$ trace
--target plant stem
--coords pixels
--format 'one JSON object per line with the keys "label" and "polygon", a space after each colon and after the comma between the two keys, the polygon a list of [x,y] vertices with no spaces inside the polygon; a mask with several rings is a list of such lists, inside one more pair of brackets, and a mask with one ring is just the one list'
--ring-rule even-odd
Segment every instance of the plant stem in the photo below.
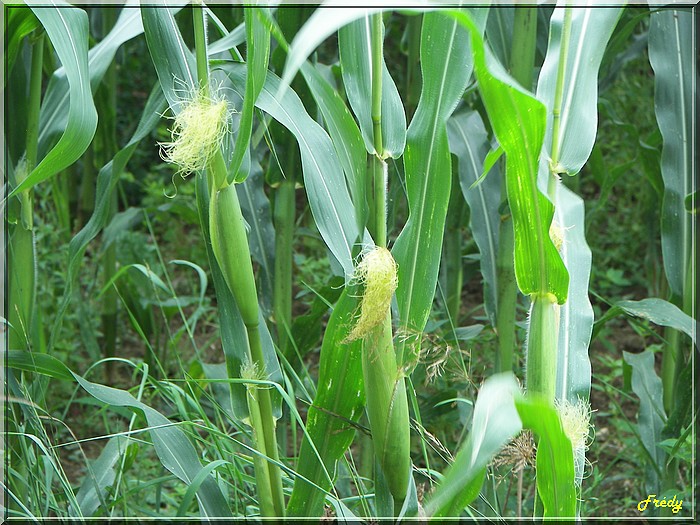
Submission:
{"label": "plant stem", "polygon": [[537,18],[537,7],[519,7],[515,9],[510,68],[512,76],[527,90],[532,90],[533,70],[536,46]]}
{"label": "plant stem", "polygon": [[291,338],[292,314],[292,281],[293,259],[293,241],[295,221],[295,192],[296,174],[298,159],[298,150],[295,139],[290,135],[288,140],[287,165],[283,178],[274,194],[275,257],[274,276],[273,307],[277,329],[278,345],[286,359],[291,362],[295,361],[294,348]]}
{"label": "plant stem", "polygon": [[[9,331],[8,344],[10,349],[24,349],[29,347],[35,295],[36,269],[33,223],[33,190],[22,191],[14,205],[19,207],[19,219],[8,230],[10,241],[8,245],[9,289],[8,320],[12,327]],[[39,119],[41,100],[43,54],[45,34],[41,31],[31,44],[31,59],[28,116],[24,167],[16,172],[16,184],[20,184],[37,164]]]}
{"label": "plant stem", "polygon": [[[212,198],[210,205],[210,235],[215,255],[219,262],[222,272],[239,308],[247,333],[251,364],[263,373],[266,369],[259,328],[259,306],[247,235],[235,185],[226,185],[228,170],[220,148],[218,148],[207,169],[210,194]],[[269,388],[260,388],[252,398],[257,407],[251,413],[257,449],[263,456],[267,456],[273,462],[279,462],[274,418]],[[264,458],[265,466],[255,470],[262,513],[267,517],[284,517],[285,509],[281,473],[278,466],[267,462]],[[196,4],[193,10],[198,78],[199,84],[205,95],[209,93],[205,30],[202,6]]]}
{"label": "plant stem", "polygon": [[383,34],[382,13],[371,14],[371,67],[372,89],[371,112],[373,125],[374,141],[374,145],[377,155],[381,158],[383,155],[383,143],[381,122],[382,86],[383,43]]}
{"label": "plant stem", "polygon": [[499,238],[496,263],[497,281],[497,297],[496,330],[498,337],[498,350],[496,368],[498,372],[513,372],[513,358],[515,342],[515,328],[517,293],[517,287],[514,270],[514,234],[512,216],[509,214],[501,217],[499,228]]}
{"label": "plant stem", "polygon": [[[556,169],[559,162],[560,136],[559,138],[560,130],[561,110],[564,91],[564,82],[566,73],[568,50],[570,41],[572,20],[572,8],[566,6],[561,37],[560,52],[555,90],[555,94],[553,110],[553,121],[551,151],[551,165]],[[552,179],[556,177],[552,176],[550,179],[550,185]]]}
{"label": "plant stem", "polygon": [[554,404],[556,389],[557,357],[557,339],[559,327],[559,306],[555,298],[549,294],[543,295],[534,294],[532,298],[528,328],[526,378],[527,391],[528,395],[536,395]]}
{"label": "plant stem", "polygon": [[451,191],[445,228],[445,240],[443,244],[443,255],[442,264],[444,273],[445,291],[445,305],[452,327],[459,326],[459,318],[461,303],[461,297],[463,281],[463,256],[462,231],[463,225],[467,224],[469,209],[465,205],[465,200],[459,187],[459,177],[453,174]]}
{"label": "plant stem", "polygon": [[[105,95],[103,108],[105,114],[100,123],[102,127],[104,138],[98,164],[103,165],[116,154],[116,125],[115,116],[117,99],[116,94],[116,74],[115,63],[112,61],[105,75],[104,82]],[[105,357],[114,357],[116,348],[116,333],[118,297],[115,287],[111,286],[105,291],[102,311],[103,347]],[[115,274],[117,270],[117,245],[113,242],[106,249],[103,261],[103,282],[108,282]],[[105,9],[102,13],[103,31],[103,38],[114,25],[116,12],[114,9]],[[116,190],[112,195],[110,207],[108,214],[112,218],[118,211],[118,200]],[[108,384],[112,382],[113,368],[112,361],[106,363],[105,370]]]}

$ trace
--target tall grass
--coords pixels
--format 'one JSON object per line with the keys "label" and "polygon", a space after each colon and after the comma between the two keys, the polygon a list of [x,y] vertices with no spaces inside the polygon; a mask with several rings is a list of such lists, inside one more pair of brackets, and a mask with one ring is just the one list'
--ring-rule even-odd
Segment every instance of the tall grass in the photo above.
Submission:
{"label": "tall grass", "polygon": [[[688,42],[691,20],[689,11],[583,8],[560,2],[554,9],[466,7],[439,9],[241,7],[129,2],[118,12],[100,7],[7,7],[5,215],[8,273],[6,372],[6,517],[193,517],[339,517],[344,519],[486,517],[585,518],[590,490],[586,455],[593,439],[591,343],[618,314],[667,328],[661,345],[612,356],[640,402],[634,434],[645,462],[644,491],[680,495],[690,502],[694,409],[689,396],[695,337],[693,279],[695,179],[692,174],[692,79],[698,77]],[[611,307],[595,321],[590,296],[602,290],[593,280],[583,173],[602,164],[598,134],[599,79],[641,48],[629,34],[647,34],[661,150],[642,144],[661,206],[659,230],[668,295],[634,301],[608,296]],[[149,59],[132,59],[155,79],[151,94],[137,109],[116,103],[129,69],[120,47],[146,46]],[[48,249],[35,241],[55,224],[80,228],[67,245]],[[46,278],[56,250],[67,254],[59,288]],[[65,177],[70,167],[90,202],[70,198]],[[156,188],[175,187],[175,195],[143,190],[154,173],[167,173]],[[71,312],[78,301],[101,316],[102,324]],[[131,241],[137,261],[124,259],[118,251]],[[101,290],[86,283],[100,266]],[[664,354],[658,377],[653,348]],[[610,196],[613,174],[600,192]]]}

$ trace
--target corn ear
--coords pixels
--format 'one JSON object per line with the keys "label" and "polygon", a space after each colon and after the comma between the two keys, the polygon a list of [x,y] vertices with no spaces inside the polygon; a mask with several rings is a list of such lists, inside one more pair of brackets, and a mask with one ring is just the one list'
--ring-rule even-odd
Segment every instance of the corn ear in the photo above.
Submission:
{"label": "corn ear", "polygon": [[366,405],[376,456],[381,466],[396,504],[402,503],[406,496],[411,470],[410,447],[410,435],[407,400],[403,374],[398,368],[394,349],[390,314],[387,314],[383,323],[371,331],[363,341],[363,373],[365,385]]}
{"label": "corn ear", "polygon": [[245,325],[251,327],[258,325],[258,301],[245,225],[237,195],[235,185],[229,185],[215,192],[212,197],[209,210],[210,232],[213,251],[218,262],[225,280],[235,298]]}

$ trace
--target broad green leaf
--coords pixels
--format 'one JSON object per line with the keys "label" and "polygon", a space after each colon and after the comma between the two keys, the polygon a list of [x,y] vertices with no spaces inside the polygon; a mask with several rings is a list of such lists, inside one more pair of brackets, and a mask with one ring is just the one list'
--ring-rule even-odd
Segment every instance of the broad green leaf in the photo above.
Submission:
{"label": "broad green leaf", "polygon": [[576,505],[577,493],[574,475],[574,457],[570,439],[566,436],[556,409],[545,402],[527,397],[514,401],[524,428],[530,429],[538,436],[537,445],[536,465],[538,493],[544,506],[543,518],[574,518],[576,514]]}
{"label": "broad green leaf", "polygon": [[[5,25],[6,44],[5,53],[6,74],[10,73],[12,70],[20,49],[22,40],[39,26],[39,22],[30,9],[27,9],[23,6],[18,8],[8,6],[5,11],[6,20]],[[7,83],[7,77],[4,77],[4,87]]]}
{"label": "broad green leaf", "polygon": [[260,274],[258,278],[261,300],[267,311],[271,311],[273,287],[274,267],[274,244],[275,234],[271,216],[270,203],[264,191],[264,177],[258,161],[254,160],[251,164],[250,174],[246,181],[236,187],[241,208],[244,218],[249,226],[248,236],[252,258],[260,265]]}
{"label": "broad green leaf", "polygon": [[[398,285],[396,296],[402,326],[411,331],[422,331],[428,318],[436,288],[451,184],[451,160],[447,132],[447,121],[461,97],[471,76],[472,66],[468,32],[454,20],[437,13],[427,13],[423,20],[421,42],[421,64],[423,80],[420,100],[408,132],[404,163],[406,178],[405,183],[409,209],[409,217],[392,250],[398,265]],[[486,22],[487,10],[483,9],[475,13],[481,31]]]}
{"label": "broad green leaf", "polygon": [[374,13],[384,11],[385,7],[378,6],[369,8],[357,7],[335,7],[331,9],[317,9],[297,34],[291,44],[281,81],[281,89],[286,89],[307,59],[322,42],[345,25]]}
{"label": "broad green leaf", "polygon": [[448,468],[442,481],[425,505],[426,515],[436,517],[457,517],[467,505],[478,496],[480,490],[475,490],[475,480],[483,480],[484,471],[491,459],[522,429],[521,420],[515,404],[521,397],[520,389],[514,376],[510,372],[493,376],[486,380],[480,390],[476,400],[471,428],[466,441],[455,457],[454,463]]}
{"label": "broad green leaf", "polygon": [[568,300],[560,307],[560,316],[557,361],[557,382],[556,395],[557,399],[566,399],[575,405],[579,398],[588,399],[591,386],[591,367],[588,351],[593,327],[594,313],[588,295],[588,288],[591,270],[592,258],[591,251],[585,239],[585,207],[582,199],[562,184],[557,184],[555,224],[561,238],[560,254],[567,268],[570,278]]}
{"label": "broad green leaf", "polygon": [[97,113],[89,84],[88,55],[88,17],[82,9],[74,8],[62,1],[52,0],[51,7],[45,6],[31,8],[45,30],[64,68],[68,80],[69,104],[65,128],[59,140],[42,158],[23,182],[13,189],[8,197],[27,189],[49,178],[77,161],[92,141],[97,125]]}
{"label": "broad green leaf", "polygon": [[[301,65],[301,71],[311,94],[324,119],[330,137],[345,175],[346,181],[355,210],[359,231],[364,230],[366,223],[367,207],[365,193],[366,154],[363,145],[362,135],[358,126],[339,93],[323,75],[323,65],[313,66],[306,62]],[[266,21],[279,44],[289,53],[289,46],[281,30],[274,19],[268,17]]]}
{"label": "broad green leaf", "polygon": [[[357,224],[354,208],[336,152],[327,134],[307,113],[297,95],[291,90],[287,90],[279,97],[280,79],[269,71],[263,90],[255,103],[257,107],[270,115],[292,133],[298,141],[302,161],[304,184],[313,216],[322,237],[348,277],[353,271],[352,249],[355,244],[360,238],[360,231]],[[225,71],[233,84],[235,91],[245,85],[245,67],[239,64],[229,63],[220,63],[219,67]]]}
{"label": "broad green leaf", "polygon": [[512,38],[514,23],[514,16],[515,12],[513,7],[500,6],[491,11],[485,30],[485,39],[488,43],[491,49],[502,64],[511,64],[510,56],[512,48]]}
{"label": "broad green leaf", "polygon": [[330,137],[345,175],[350,194],[357,215],[358,229],[363,230],[366,225],[367,208],[365,190],[366,154],[360,130],[347,107],[337,91],[326,81],[318,70],[306,62],[301,69],[302,74],[316,103],[322,114]]}
{"label": "broad green leaf", "polygon": [[496,324],[497,287],[497,278],[496,265],[499,229],[501,218],[498,210],[501,202],[501,177],[495,173],[484,179],[479,185],[473,186],[481,175],[485,158],[489,150],[487,134],[480,116],[477,111],[452,115],[447,124],[451,152],[457,156],[461,190],[470,208],[470,227],[480,252],[480,269],[484,282],[484,305],[493,326]]}
{"label": "broad green leaf", "polygon": [[384,59],[382,59],[382,96],[381,121],[384,152],[375,152],[373,126],[371,113],[372,87],[372,57],[370,25],[370,17],[367,15],[339,29],[338,35],[338,45],[344,85],[350,105],[358,120],[367,151],[371,154],[376,154],[383,158],[387,155],[393,158],[399,158],[404,150],[406,139],[406,119],[402,102],[395,84],[386,66]]}
{"label": "broad green leaf", "polygon": [[100,506],[107,500],[108,490],[113,484],[116,477],[115,465],[126,453],[130,440],[124,436],[115,436],[109,440],[96,460],[89,462],[85,478],[76,496],[82,516],[92,517]]}
{"label": "broad green leaf", "polygon": [[629,300],[616,302],[614,306],[622,309],[626,314],[646,319],[658,325],[673,328],[682,332],[692,339],[694,344],[696,341],[696,321],[672,303],[658,298],[647,298],[639,301],[633,301]]}
{"label": "broad green leaf", "polygon": [[655,75],[655,109],[657,121],[664,141],[661,162],[661,169],[664,185],[661,227],[664,268],[671,290],[677,297],[682,298],[689,278],[693,240],[691,236],[692,217],[685,213],[684,198],[694,190],[693,157],[695,150],[693,144],[693,108],[695,104],[693,87],[697,81],[696,69],[692,66],[697,57],[692,45],[693,23],[693,12],[664,9],[651,14],[649,34],[649,59]]}
{"label": "broad green leaf", "polygon": [[[356,294],[346,287],[334,309],[327,326],[321,350],[317,393],[308,414],[306,428],[314,446],[305,438],[302,445],[297,466],[297,473],[327,491],[332,489],[332,479],[335,475],[337,463],[350,445],[354,437],[356,424],[363,411],[364,403],[364,392],[361,355],[362,342],[343,343],[353,326],[352,320],[358,305]],[[287,509],[288,515],[298,517],[320,517],[323,513],[325,493],[302,479],[297,477]]]}
{"label": "broad green leaf", "polygon": [[193,91],[197,85],[195,59],[185,44],[174,17],[175,10],[165,7],[164,1],[149,3],[149,6],[141,6],[141,13],[145,36],[151,58],[154,64],[163,91],[172,111],[178,113],[182,103]]}
{"label": "broad green leaf", "polygon": [[245,180],[249,173],[241,171],[241,165],[245,154],[249,147],[252,130],[255,102],[265,83],[270,51],[270,33],[261,20],[258,11],[268,8],[245,7],[246,44],[246,66],[247,70],[245,91],[239,126],[236,136],[234,152],[228,171],[233,174],[234,180],[239,181]]}
{"label": "broad green leaf", "polygon": [[654,367],[654,355],[652,351],[646,350],[639,354],[623,352],[624,359],[632,368],[632,389],[639,398],[640,402],[638,417],[638,427],[641,440],[651,460],[652,469],[648,469],[646,487],[649,493],[657,493],[661,489],[659,477],[665,470],[666,453],[658,445],[662,440],[662,433],[666,419],[663,403],[663,387],[661,379],[657,376]]}
{"label": "broad green leaf", "polygon": [[[50,374],[54,378],[67,379],[66,373],[70,374],[72,380],[78,383],[84,390],[98,401],[111,407],[124,407],[144,413],[156,452],[163,466],[169,471],[189,486],[204,468],[201,463],[196,450],[183,431],[155,409],[134,398],[129,392],[91,382],[67,368],[64,364],[47,354],[41,354],[44,365],[36,367],[31,366],[35,355],[24,356],[27,352],[16,351],[7,353],[7,363],[9,367],[40,373],[47,369],[59,371],[58,375]],[[196,494],[202,517],[231,517],[231,512],[215,479],[209,475],[201,484]]]}
{"label": "broad green leaf", "polygon": [[48,348],[52,348],[60,332],[63,318],[73,296],[73,289],[79,273],[83,256],[88,245],[107,224],[111,217],[111,209],[112,195],[120,176],[139,142],[147,136],[160,120],[160,116],[167,106],[161,90],[157,88],[150,95],[137,128],[127,145],[114,156],[113,160],[103,167],[98,174],[95,193],[96,199],[93,213],[85,226],[71,239],[68,249],[68,261],[65,288],[51,333]]}
{"label": "broad green leaf", "polygon": [[[139,11],[135,8],[139,3],[135,0],[129,0],[121,12],[114,26],[106,36],[88,52],[88,67],[90,78],[91,93],[95,93],[121,45],[144,32]],[[65,129],[69,108],[69,97],[68,80],[65,67],[61,67],[53,75],[49,82],[42,106],[40,119],[39,149],[40,153],[46,150],[53,141],[58,133]]]}
{"label": "broad green leaf", "polygon": [[546,113],[544,105],[523,89],[509,76],[491,53],[486,50],[478,29],[466,13],[445,10],[440,12],[453,17],[470,30],[475,63],[474,70],[479,85],[479,89],[496,137],[506,154],[506,182],[508,199],[513,219],[515,242],[515,272],[518,285],[523,295],[552,293],[561,305],[566,300],[568,292],[568,273],[549,235],[549,229],[554,213],[553,204],[537,189],[537,177],[539,157],[544,138]]}
{"label": "broad green leaf", "polygon": [[[558,85],[562,90],[562,99],[557,149],[559,153],[557,169],[573,175],[579,172],[591,153],[597,131],[598,71],[608,41],[617,23],[623,8],[569,8],[572,15],[568,45],[562,45],[562,32],[566,2],[562,0],[551,16],[548,50],[538,79],[537,98],[547,106],[547,127],[544,144],[550,156],[555,147],[552,143],[553,137],[553,111]],[[559,68],[563,62],[565,67],[564,76],[559,78]]]}

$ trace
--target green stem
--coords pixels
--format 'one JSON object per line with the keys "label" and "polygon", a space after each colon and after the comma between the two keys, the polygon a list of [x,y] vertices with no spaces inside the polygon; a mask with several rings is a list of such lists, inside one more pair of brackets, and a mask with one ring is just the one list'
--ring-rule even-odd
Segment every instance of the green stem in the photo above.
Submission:
{"label": "green stem", "polygon": [[422,20],[422,15],[416,15],[409,18],[407,26],[407,35],[408,47],[406,83],[406,116],[408,120],[412,119],[414,113],[417,106],[421,88],[421,81],[419,64],[420,60],[420,47]]}
{"label": "green stem", "polygon": [[387,192],[387,176],[388,167],[385,161],[374,155],[369,158],[368,176],[372,189],[371,200],[370,231],[377,246],[386,247],[387,241],[387,228],[386,224],[387,212],[386,196]]}
{"label": "green stem", "polygon": [[[212,198],[210,205],[210,235],[214,252],[226,281],[235,299],[246,327],[251,363],[261,371],[266,369],[259,328],[259,308],[255,282],[245,225],[235,187],[226,183],[228,170],[222,153],[218,148],[208,168],[209,191]],[[269,389],[257,389],[257,411],[251,414],[257,426],[254,430],[257,448],[263,456],[267,456],[273,462],[279,462],[274,417]],[[266,462],[265,467],[255,469],[261,506],[261,511],[267,517],[283,517],[285,512],[284,496],[280,469],[276,464]],[[209,91],[208,78],[208,64],[206,52],[206,37],[202,5],[195,5],[193,10],[198,78],[202,90],[207,95]]]}
{"label": "green stem", "polygon": [[261,404],[260,393],[262,392],[257,385],[247,385],[247,401],[251,426],[253,430],[253,438],[257,445],[257,449],[260,455],[256,454],[253,457],[254,466],[256,474],[258,500],[261,516],[276,516],[275,504],[273,500],[272,489],[270,483],[270,477],[269,464],[266,458],[267,451],[264,440],[265,431],[263,421],[263,417],[260,410]]}
{"label": "green stem", "polygon": [[[19,207],[19,220],[9,228],[8,259],[9,289],[8,320],[12,327],[9,331],[8,345],[12,349],[28,349],[32,327],[32,314],[34,305],[36,276],[33,222],[33,189],[22,192],[12,206]],[[31,48],[31,59],[28,116],[24,166],[16,171],[16,184],[20,184],[37,164],[39,118],[41,102],[42,72],[44,41],[44,35],[43,31],[33,40]]]}
{"label": "green stem", "polygon": [[453,174],[448,213],[445,228],[445,240],[443,244],[443,255],[442,264],[444,273],[446,309],[453,327],[458,326],[461,303],[461,297],[463,281],[462,230],[463,225],[468,223],[468,218],[465,219],[465,207],[468,214],[468,209],[465,205],[465,201],[459,186],[459,177]]}
{"label": "green stem", "polygon": [[275,256],[274,279],[273,306],[277,326],[278,344],[283,354],[290,362],[294,361],[294,346],[291,339],[292,311],[292,294],[293,242],[295,219],[295,184],[298,155],[298,150],[295,139],[290,136],[288,143],[288,163],[284,178],[275,192],[274,209],[275,241]]}
{"label": "green stem", "polygon": [[[104,138],[97,165],[104,165],[116,154],[116,121],[115,116],[117,100],[116,91],[116,65],[112,61],[105,75],[103,88],[105,92],[102,107],[104,114],[100,123],[102,127]],[[117,317],[118,294],[114,286],[110,286],[105,292],[102,307],[103,349],[105,357],[114,357],[116,349]],[[117,272],[117,245],[113,242],[106,249],[102,265],[103,275],[103,282],[108,282]],[[103,37],[107,35],[114,26],[116,21],[116,9],[105,9],[102,13],[103,28],[102,29]],[[113,192],[108,214],[111,218],[118,212],[118,198],[117,193]],[[106,363],[105,371],[108,383],[112,383],[113,375],[113,362],[110,361]]]}
{"label": "green stem", "polygon": [[535,395],[543,398],[554,404],[556,389],[557,355],[557,339],[559,327],[559,306],[552,295],[533,295],[528,327],[526,377],[527,395]]}
{"label": "green stem", "polygon": [[514,270],[514,234],[512,218],[509,214],[501,217],[499,229],[499,241],[497,251],[496,269],[497,275],[497,297],[496,330],[498,338],[498,351],[496,369],[500,372],[513,372],[513,357],[516,337],[515,332],[516,307],[517,299],[517,287]]}
{"label": "green stem", "polygon": [[568,51],[570,42],[572,19],[572,8],[566,6],[564,17],[561,39],[560,51],[553,109],[553,122],[551,152],[551,165],[556,169],[559,162],[561,109],[562,105],[564,90],[564,83],[566,72]]}
{"label": "green stem", "polygon": [[374,137],[374,145],[377,155],[381,158],[383,155],[383,143],[381,123],[382,85],[383,43],[383,34],[382,13],[377,13],[371,16],[371,42],[372,88],[371,112],[373,125]]}
{"label": "green stem", "polygon": [[511,54],[511,74],[526,90],[532,90],[533,70],[536,46],[537,18],[537,7],[520,7],[515,9],[514,22],[514,27]]}
{"label": "green stem", "polygon": [[[258,404],[260,415],[260,427],[262,431],[263,439],[262,444],[264,448],[260,451],[273,461],[279,463],[279,458],[270,390],[262,387],[258,392]],[[285,513],[284,495],[282,485],[281,471],[277,465],[270,463],[266,466],[271,491],[270,495],[274,506],[272,516],[283,517]],[[258,322],[254,325],[246,324],[252,362],[256,364],[261,370],[265,370],[265,361],[261,341]],[[258,447],[261,441],[257,440]]]}

